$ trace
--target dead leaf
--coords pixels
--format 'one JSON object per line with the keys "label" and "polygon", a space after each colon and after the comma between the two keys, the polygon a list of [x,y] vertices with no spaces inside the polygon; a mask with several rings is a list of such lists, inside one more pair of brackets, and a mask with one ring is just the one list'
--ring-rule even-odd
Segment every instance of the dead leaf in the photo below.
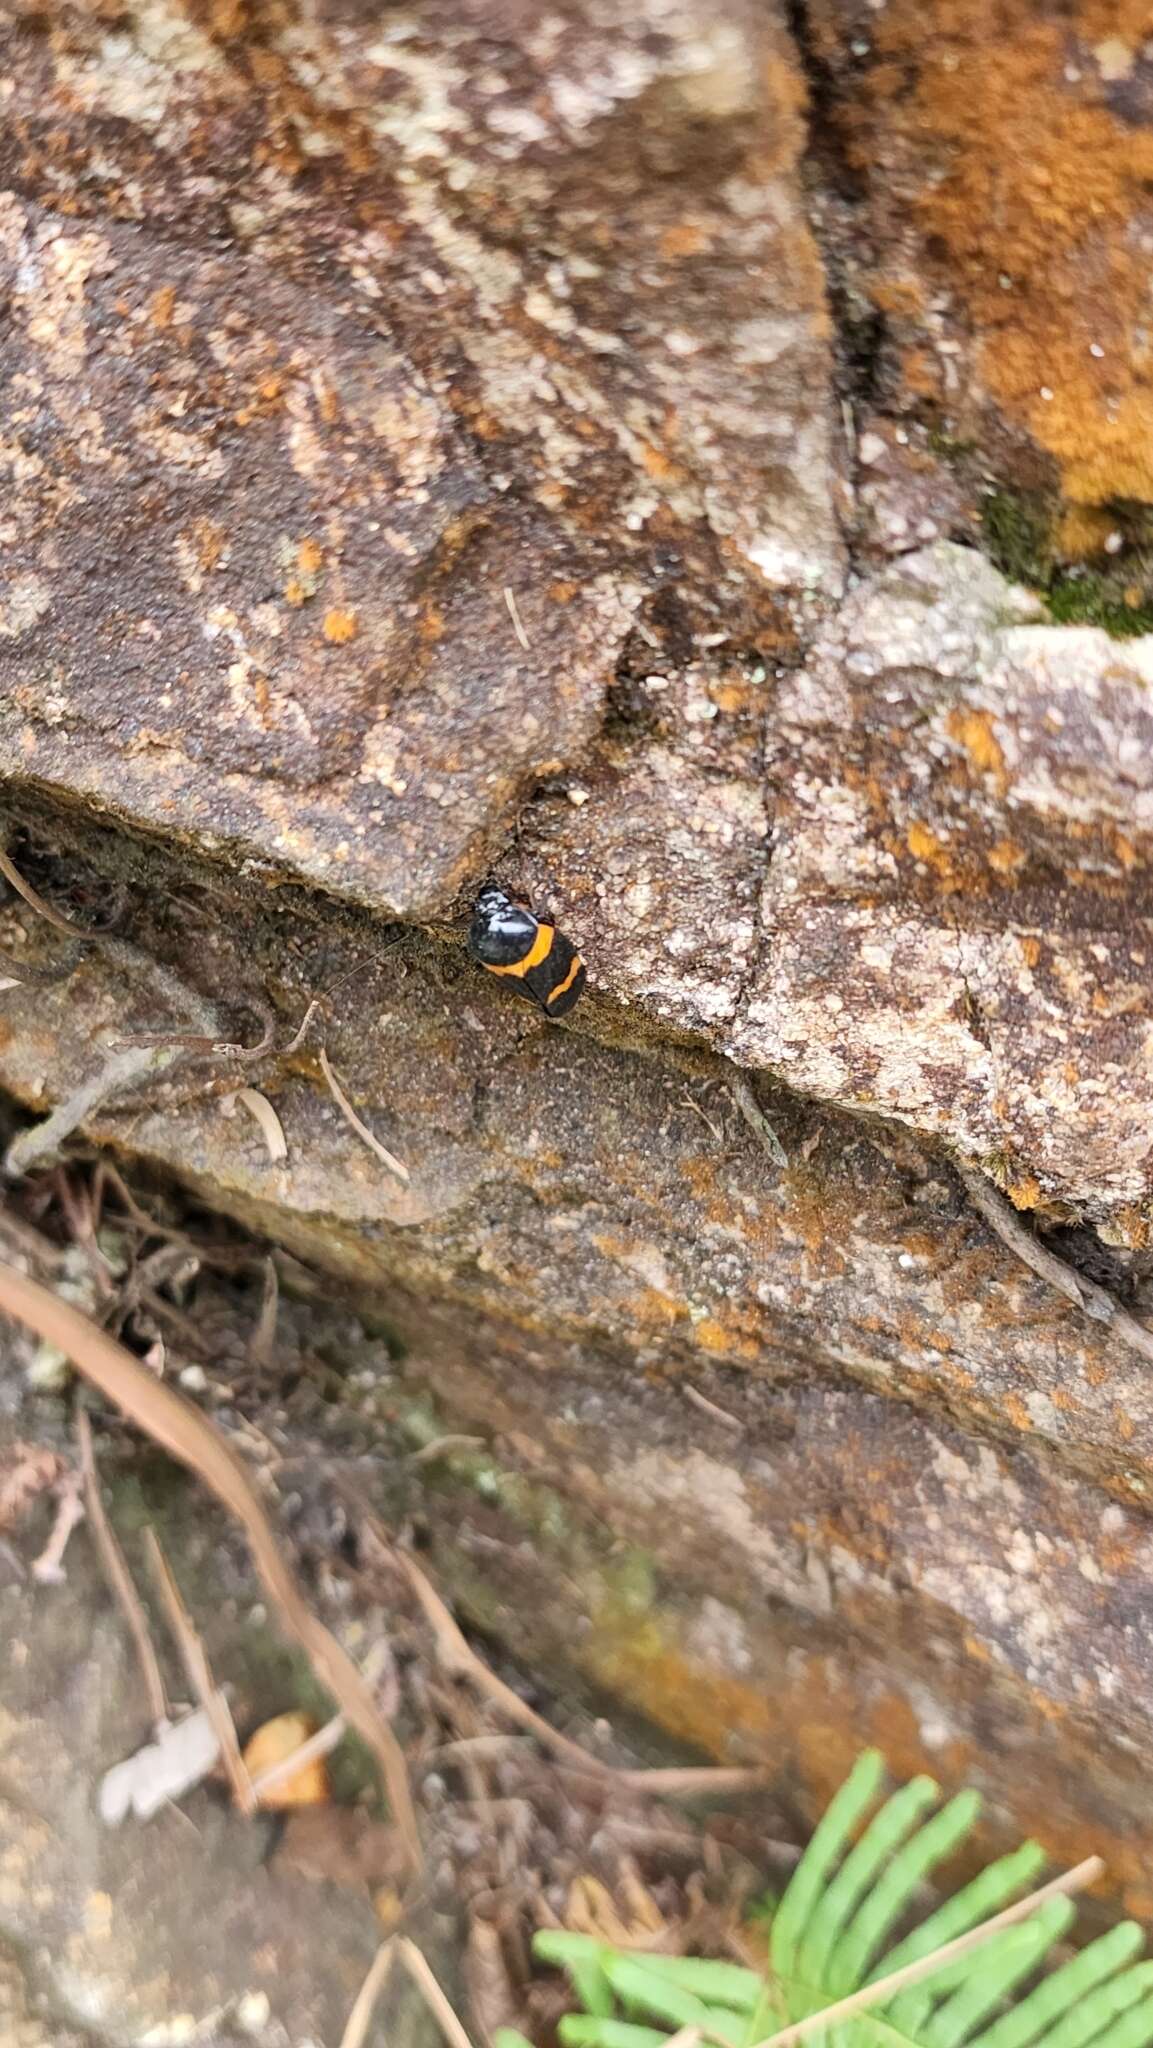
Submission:
{"label": "dead leaf", "polygon": [[[317,1724],[311,1716],[299,1711],[289,1711],[270,1719],[257,1729],[244,1749],[243,1759],[251,1779],[288,1760],[317,1732]],[[261,1806],[275,1810],[322,1804],[330,1800],[331,1790],[326,1764],[322,1757],[314,1756],[287,1776],[270,1785],[260,1796]]]}
{"label": "dead leaf", "polygon": [[155,1740],[106,1773],[99,1788],[99,1813],[107,1826],[118,1826],[130,1812],[139,1820],[147,1820],[167,1802],[177,1800],[203,1780],[216,1765],[221,1751],[209,1714],[201,1708],[176,1724],[164,1723]]}
{"label": "dead leaf", "polygon": [[278,1115],[268,1098],[258,1090],[248,1087],[243,1087],[237,1091],[235,1099],[245,1107],[259,1127],[272,1163],[281,1163],[288,1158],[287,1141]]}

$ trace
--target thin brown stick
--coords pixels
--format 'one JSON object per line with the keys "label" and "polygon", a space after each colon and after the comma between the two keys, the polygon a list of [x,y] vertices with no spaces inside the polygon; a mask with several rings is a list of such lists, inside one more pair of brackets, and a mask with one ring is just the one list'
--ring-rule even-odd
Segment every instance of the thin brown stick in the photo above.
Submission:
{"label": "thin brown stick", "polygon": [[410,1185],[409,1169],[383,1145],[358,1115],[337,1080],[325,1049],[320,1047],[319,1061],[326,1083],[339,1110],[352,1129],[405,1188]]}
{"label": "thin brown stick", "polygon": [[222,1764],[228,1778],[237,1809],[249,1817],[257,1808],[252,1786],[241,1752],[229,1708],[213,1677],[208,1658],[154,1530],[150,1526],[143,1529],[144,1548],[192,1689],[216,1736]]}
{"label": "thin brown stick", "polygon": [[275,1261],[267,1255],[264,1262],[261,1309],[256,1324],[248,1341],[247,1354],[249,1363],[259,1369],[266,1369],[271,1361],[275,1345],[279,1303],[279,1281]]}
{"label": "thin brown stick", "polygon": [[700,1794],[713,1794],[751,1790],[764,1785],[770,1776],[769,1768],[712,1766],[697,1766],[618,1769],[613,1772],[614,1782],[635,1791],[654,1795],[691,1797]]}
{"label": "thin brown stick", "polygon": [[341,2039],[340,2048],[363,2048],[376,2004],[387,1983],[395,1957],[396,1942],[394,1937],[381,1944],[365,1977],[349,2014]]}
{"label": "thin brown stick", "polygon": [[744,1435],[744,1426],[739,1419],[710,1400],[690,1383],[685,1383],[683,1390],[686,1398],[701,1412],[709,1416],[726,1429],[736,1434]]}
{"label": "thin brown stick", "polygon": [[740,1072],[729,1076],[728,1086],[733,1099],[745,1120],[766,1151],[776,1164],[783,1168],[789,1165],[788,1156],[772,1125],[759,1104],[751,1084]]}
{"label": "thin brown stick", "polygon": [[513,1719],[529,1730],[558,1757],[569,1760],[587,1774],[591,1771],[603,1776],[613,1769],[547,1723],[473,1651],[439,1594],[410,1554],[387,1545],[412,1587],[433,1632],[441,1665],[453,1677],[467,1677],[493,1700]]}
{"label": "thin brown stick", "polygon": [[409,1937],[399,1937],[398,1942],[399,1952],[407,1970],[423,1997],[451,2048],[473,2048],[470,2038],[422,1951]]}
{"label": "thin brown stick", "polygon": [[764,1771],[710,1766],[661,1769],[619,1769],[604,1762],[549,1724],[491,1669],[470,1646],[439,1593],[411,1555],[390,1545],[373,1517],[374,1532],[408,1578],[433,1632],[441,1665],[453,1677],[467,1677],[511,1718],[527,1729],[563,1763],[586,1776],[611,1777],[614,1783],[639,1792],[689,1795],[697,1792],[743,1790],[764,1782]]}
{"label": "thin brown stick", "polygon": [[449,1433],[435,1438],[410,1455],[408,1462],[412,1467],[421,1467],[458,1451],[482,1447],[486,1440],[482,1436],[457,1433]]}
{"label": "thin brown stick", "polygon": [[90,940],[93,935],[63,916],[50,905],[20,873],[6,852],[0,849],[0,872],[26,903],[39,915],[56,929],[73,937]]}
{"label": "thin brown stick", "polygon": [[510,586],[503,586],[503,598],[511,620],[516,638],[523,651],[527,653],[531,651],[531,645],[521,617],[515,594]]}
{"label": "thin brown stick", "polygon": [[321,1684],[331,1693],[380,1764],[393,1814],[415,1874],[423,1866],[420,1840],[404,1754],[356,1665],[304,1600],[243,1463],[217,1428],[173,1387],[157,1379],[108,1334],[32,1279],[0,1262],[0,1311],[18,1319],[65,1352],[79,1371],[140,1428],[212,1490],[245,1529],[260,1578],[286,1629],[303,1647]]}
{"label": "thin brown stick", "polygon": [[1153,1362],[1153,1332],[1124,1308],[1107,1289],[1082,1275],[1044,1245],[1022,1221],[1011,1204],[982,1172],[955,1160],[955,1168],[975,1207],[1004,1244],[1036,1275],[1051,1284],[1092,1319],[1106,1325],[1146,1361]]}
{"label": "thin brown stick", "polygon": [[147,1617],[118,1540],[108,1520],[101,1495],[90,1424],[86,1411],[81,1406],[76,1413],[76,1428],[88,1518],[106,1578],[123,1615],[131,1635],[148,1700],[151,1721],[156,1730],[169,1721],[170,1712],[162,1675],[148,1625]]}
{"label": "thin brown stick", "polygon": [[888,1999],[906,1987],[936,1973],[948,1963],[982,1945],[995,1934],[1026,1919],[1053,1898],[1081,1892],[1103,1875],[1106,1867],[1100,1856],[1090,1856],[1070,1871],[1059,1876],[1020,1901],[933,1952],[842,1999],[762,2039],[754,2048],[789,2048],[815,2030],[827,2027]]}

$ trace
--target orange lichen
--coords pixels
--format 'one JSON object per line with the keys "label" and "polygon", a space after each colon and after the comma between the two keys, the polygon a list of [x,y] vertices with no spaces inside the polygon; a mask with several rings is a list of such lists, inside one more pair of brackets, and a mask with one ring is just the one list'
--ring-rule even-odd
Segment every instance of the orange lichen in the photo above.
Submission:
{"label": "orange lichen", "polygon": [[[1066,501],[1090,509],[1117,499],[1153,501],[1153,345],[1147,320],[1149,195],[1153,182],[1153,130],[1109,103],[1117,88],[1093,55],[1103,36],[1137,54],[1150,34],[1146,0],[1076,0],[1062,13],[1003,8],[996,0],[939,0],[928,18],[918,0],[893,0],[869,22],[878,61],[864,83],[872,104],[848,113],[859,160],[883,163],[891,191],[898,183],[922,234],[926,271],[945,276],[978,340],[976,372],[1004,415],[1055,460]],[[1095,551],[1103,539],[1100,520],[1067,524],[1060,543],[1071,551]]]}
{"label": "orange lichen", "polygon": [[942,843],[928,827],[915,820],[907,829],[906,841],[909,851],[915,859],[934,864],[940,857],[942,850]]}
{"label": "orange lichen", "polygon": [[317,575],[323,567],[324,557],[322,546],[314,539],[306,536],[297,546],[296,555],[297,568],[302,576],[309,577]]}
{"label": "orange lichen", "polygon": [[989,866],[998,874],[1008,880],[1013,879],[1027,860],[1027,856],[1023,849],[1011,840],[1002,839],[989,848],[987,857]]}
{"label": "orange lichen", "polygon": [[674,260],[699,254],[707,247],[707,239],[703,229],[694,223],[684,222],[668,228],[662,233],[659,244],[660,256],[666,260]]}
{"label": "orange lichen", "polygon": [[1041,948],[1040,941],[1034,936],[1030,934],[1018,934],[1018,941],[1020,950],[1026,965],[1031,969],[1037,966],[1041,957]]}
{"label": "orange lichen", "polygon": [[991,713],[969,707],[955,707],[947,718],[947,731],[965,750],[974,768],[980,773],[994,776],[1003,790],[1006,781],[1004,753],[995,732]]}
{"label": "orange lichen", "polygon": [[358,626],[356,615],[349,610],[342,608],[332,608],[325,615],[322,628],[324,639],[332,645],[342,645],[351,641],[357,636]]}
{"label": "orange lichen", "polygon": [[1017,1395],[1011,1393],[1005,1396],[1003,1405],[1005,1415],[1014,1426],[1022,1431],[1030,1431],[1033,1425],[1024,1401]]}
{"label": "orange lichen", "polygon": [[1042,1201],[1042,1191],[1039,1183],[1034,1176],[1024,1176],[1006,1184],[1005,1193],[1016,1208],[1023,1211],[1033,1210]]}

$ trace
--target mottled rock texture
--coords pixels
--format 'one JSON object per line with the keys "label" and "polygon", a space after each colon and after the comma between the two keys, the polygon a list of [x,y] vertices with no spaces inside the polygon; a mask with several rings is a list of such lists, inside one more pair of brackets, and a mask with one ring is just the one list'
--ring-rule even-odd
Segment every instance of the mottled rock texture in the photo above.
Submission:
{"label": "mottled rock texture", "polygon": [[5,289],[3,744],[29,775],[167,831],[268,860],[411,917],[438,912],[483,861],[535,784],[571,764],[601,722],[605,691],[643,595],[675,587],[690,562],[720,617],[773,615],[772,588],[839,586],[824,282],[795,185],[800,93],[775,22],[753,7],[616,9],[438,8],[382,19],[378,7],[192,11],[148,1],[129,12],[19,10],[8,20],[0,240]]}
{"label": "mottled rock texture", "polygon": [[[868,1732],[903,1766],[979,1775],[1016,1824],[1045,1827],[1055,1851],[1103,1838],[1136,1897],[1153,1824],[1132,1760],[1151,1736],[1146,1502],[1153,1479],[1153,1403],[1145,1367],[999,1247],[965,1203],[947,1149],[973,1157],[1138,1305],[1153,1183],[1149,976],[1151,641],[1065,627],[950,531],[963,526],[890,421],[857,441],[885,534],[848,575],[830,319],[800,184],[802,82],[781,21],[751,4],[525,7],[150,5],[26,12],[9,25],[0,242],[7,264],[0,743],[18,855],[43,891],[84,921],[103,906],[116,931],[76,953],[12,899],[1,912],[0,1084],[38,1113],[90,1081],[123,1037],[167,1030],[254,1041],[269,1009],[286,1044],[312,997],[351,1100],[412,1174],[403,1189],[351,1132],[323,1085],[313,1039],[262,1066],[186,1060],[89,1109],[84,1135],[165,1173],[383,1303],[446,1424],[496,1432],[503,1520],[445,1558],[474,1611],[595,1680],[706,1747],[787,1756],[814,1801]],[[590,993],[567,1027],[553,1030],[466,962],[459,910],[490,871],[559,913],[588,956]],[[258,1083],[281,1116],[289,1158],[275,1165],[234,1091]],[[787,1162],[750,1130],[733,1098],[734,1062],[755,1076]],[[500,1606],[482,1565],[528,1544]]]}
{"label": "mottled rock texture", "polygon": [[992,477],[1032,500],[1042,514],[1043,554],[1111,571],[1110,536],[1130,544],[1110,602],[1147,606],[1150,592],[1149,511],[1153,501],[1153,399],[1147,326],[1149,257],[1153,246],[1153,82],[1148,15],[1140,0],[1035,0],[1007,7],[995,0],[885,0],[817,0],[805,11],[810,56],[821,86],[821,125],[831,212],[839,219],[846,281],[868,341],[870,401],[928,434],[939,455],[970,470],[978,504]]}

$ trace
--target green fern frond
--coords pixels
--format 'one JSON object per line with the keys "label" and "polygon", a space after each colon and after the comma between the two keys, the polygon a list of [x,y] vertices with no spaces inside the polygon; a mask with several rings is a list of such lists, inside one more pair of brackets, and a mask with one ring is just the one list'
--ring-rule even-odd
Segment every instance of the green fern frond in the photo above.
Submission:
{"label": "green fern frond", "polygon": [[[769,1976],[713,1959],[629,1954],[587,1937],[549,1930],[535,1937],[535,1953],[566,1970],[584,2010],[560,2022],[563,2048],[662,2048],[672,2032],[691,2025],[720,2048],[751,2048],[786,2024],[813,2018],[840,2000],[936,1953],[1031,1893],[1045,1859],[1032,1841],[991,1864],[882,1954],[895,1928],[910,1915],[923,1882],[968,1838],[980,1808],[976,1793],[962,1792],[942,1806],[933,1780],[920,1777],[882,1802],[883,1762],[872,1750],[864,1754],[825,1812],[769,1924]],[[1145,1937],[1132,1921],[1119,1925],[1054,1970],[1045,1964],[1075,1918],[1070,1899],[1055,1895],[1022,1919],[868,2009],[808,2032],[804,2048],[1153,2048],[1153,1962],[1136,1962]]]}

